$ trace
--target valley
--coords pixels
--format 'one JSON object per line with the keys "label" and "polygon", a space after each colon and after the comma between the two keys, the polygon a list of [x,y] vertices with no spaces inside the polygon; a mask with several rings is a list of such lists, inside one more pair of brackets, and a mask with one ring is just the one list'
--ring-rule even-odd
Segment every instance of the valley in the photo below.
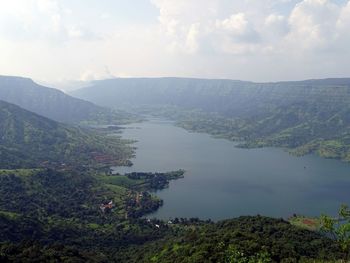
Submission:
{"label": "valley", "polygon": [[170,187],[155,193],[165,202],[163,206],[153,214],[149,216],[168,220],[177,217],[197,217],[204,219],[220,220],[243,215],[261,215],[287,219],[294,214],[319,217],[322,213],[336,216],[339,204],[346,203],[350,196],[347,189],[350,185],[350,168],[349,164],[336,160],[324,159],[314,155],[296,157],[281,149],[275,148],[267,148],[247,149],[236,147],[237,143],[231,142],[224,139],[213,138],[203,133],[191,133],[179,127],[175,127],[175,122],[154,118],[147,121],[123,126],[122,138],[135,141],[136,153],[131,167],[116,167],[114,172],[128,173],[139,171],[166,171],[181,168],[186,171],[184,178],[171,182]]}
{"label": "valley", "polygon": [[128,78],[97,81],[90,86],[76,91],[71,94],[80,98],[89,100],[99,105],[109,107],[119,107],[139,113],[145,113],[166,118],[177,121],[180,126],[192,131],[203,132],[235,141],[244,141],[241,147],[252,148],[269,146],[287,148],[295,155],[302,155],[314,153],[326,158],[340,159],[346,161],[350,160],[350,146],[349,142],[350,126],[350,79],[345,78],[266,83],[259,83],[229,80],[212,79],[164,78]]}
{"label": "valley", "polygon": [[135,1],[59,0],[0,0],[0,263],[350,263],[350,0],[247,0],[239,1],[217,0],[139,0]]}
{"label": "valley", "polygon": [[[114,110],[100,102],[87,102],[35,84],[29,80],[1,77],[0,82],[0,255],[0,260],[6,262],[44,261],[105,262],[222,262],[335,262],[348,256],[337,240],[329,238],[322,230],[321,214],[327,214],[335,218],[340,204],[349,202],[348,192],[350,167],[347,163],[347,151],[346,143],[348,124],[346,112],[338,111],[346,100],[343,96],[332,114],[339,116],[333,128],[333,117],[321,115],[316,118],[327,127],[321,130],[310,118],[316,117],[307,114],[293,119],[297,111],[308,112],[305,108],[294,108],[293,103],[283,110],[273,101],[264,102],[254,109],[230,102],[241,115],[235,116],[221,112],[224,103],[209,105],[217,109],[204,107],[209,100],[205,95],[199,104],[188,107],[192,103],[188,95],[187,105],[179,103],[178,90],[164,91],[160,94],[147,93],[152,99],[143,106],[136,103],[129,108],[115,103]],[[83,104],[91,111],[89,115],[54,116],[42,110],[50,100],[53,107],[67,103],[66,114],[71,114]],[[308,134],[291,132],[281,143],[266,143],[273,137],[305,122],[319,132]],[[292,152],[310,141],[320,141],[339,147],[334,151],[317,148],[292,155],[282,149]],[[212,81],[179,79],[175,82],[205,85],[208,92]],[[125,91],[124,103],[134,99]],[[168,100],[164,105],[156,105],[159,98]],[[51,100],[57,96],[61,98],[57,105]],[[347,80],[339,80],[339,85],[347,85]],[[221,85],[232,85],[232,81],[223,81]],[[237,85],[252,85],[251,83],[233,82]],[[25,94],[30,89],[36,96]],[[254,100],[251,94],[246,94],[249,100]],[[315,154],[328,158],[323,159]]]}

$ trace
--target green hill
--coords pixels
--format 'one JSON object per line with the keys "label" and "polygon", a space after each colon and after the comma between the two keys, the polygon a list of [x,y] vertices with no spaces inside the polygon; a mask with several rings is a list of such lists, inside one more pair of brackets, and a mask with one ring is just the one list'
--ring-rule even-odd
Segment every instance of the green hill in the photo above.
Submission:
{"label": "green hill", "polygon": [[0,168],[16,168],[58,165],[70,166],[73,165],[84,165],[102,163],[121,163],[131,156],[131,150],[123,141],[116,137],[107,137],[81,128],[68,126],[54,121],[25,110],[15,105],[0,100]]}
{"label": "green hill", "polygon": [[117,124],[125,121],[132,117],[130,115],[123,112],[119,112],[95,105],[93,103],[72,97],[57,89],[49,88],[39,85],[32,80],[27,78],[4,76],[0,76],[0,100],[15,104],[25,109],[54,120],[56,121],[70,123],[98,123],[107,124],[115,123]]}

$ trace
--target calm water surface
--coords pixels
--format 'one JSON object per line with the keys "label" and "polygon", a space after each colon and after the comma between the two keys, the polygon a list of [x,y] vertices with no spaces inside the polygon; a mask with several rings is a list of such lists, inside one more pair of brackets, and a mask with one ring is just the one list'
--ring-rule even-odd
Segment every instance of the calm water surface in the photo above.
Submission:
{"label": "calm water surface", "polygon": [[294,213],[312,216],[317,216],[323,213],[335,214],[341,203],[350,203],[350,165],[339,161],[323,159],[312,155],[301,157],[294,157],[280,149],[273,148],[251,149],[242,149],[236,148],[234,143],[223,139],[216,139],[204,134],[188,132],[181,128],[174,126],[172,122],[157,120],[150,120],[143,123],[124,126],[123,138],[138,140],[135,145],[137,149],[133,167],[118,167],[117,172],[148,171],[168,171],[182,169],[186,169],[185,178],[170,182],[170,188],[155,193],[164,200],[164,205],[155,213],[150,216],[165,219],[177,217],[199,217],[203,219],[211,218],[215,220],[245,215],[254,215],[258,214],[276,217],[288,217]]}

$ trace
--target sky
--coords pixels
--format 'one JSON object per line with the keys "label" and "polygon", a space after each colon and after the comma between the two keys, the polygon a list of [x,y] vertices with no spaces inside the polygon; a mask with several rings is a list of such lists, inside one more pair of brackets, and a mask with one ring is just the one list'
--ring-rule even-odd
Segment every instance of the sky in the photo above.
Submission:
{"label": "sky", "polygon": [[39,81],[58,84],[116,77],[161,77],[168,76],[210,78],[222,78],[259,81],[297,80],[302,79],[336,77],[350,77],[350,0],[344,0],[97,0],[0,0],[0,75],[12,75],[29,77]]}

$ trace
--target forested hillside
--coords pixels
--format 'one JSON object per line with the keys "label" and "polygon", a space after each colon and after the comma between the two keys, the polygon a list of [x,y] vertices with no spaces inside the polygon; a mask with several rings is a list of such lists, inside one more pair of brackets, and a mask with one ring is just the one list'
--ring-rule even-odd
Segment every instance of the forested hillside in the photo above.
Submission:
{"label": "forested hillside", "polygon": [[131,116],[123,112],[119,112],[95,105],[93,103],[72,97],[57,89],[49,88],[39,85],[32,80],[27,78],[4,76],[0,76],[0,100],[6,101],[17,105],[27,110],[34,112],[38,114],[60,122],[75,123],[102,123],[106,124],[115,123],[120,123],[131,117]]}
{"label": "forested hillside", "polygon": [[132,154],[131,148],[123,141],[116,137],[106,137],[81,128],[73,127],[61,124],[23,109],[15,105],[0,100],[0,168],[8,168],[39,167],[57,165],[69,166],[73,164],[85,165],[102,163],[113,164],[127,163],[126,161]]}
{"label": "forested hillside", "polygon": [[[133,196],[139,194],[131,187],[122,186],[119,180],[100,180],[102,175],[86,172],[82,173],[73,171],[59,172],[45,169],[29,170],[18,169],[10,171],[0,171],[0,261],[5,262],[31,262],[35,260],[43,262],[188,262],[250,262],[294,262],[310,262],[324,260],[334,260],[344,257],[338,246],[329,239],[317,233],[298,228],[281,219],[273,219],[259,216],[253,217],[242,217],[215,223],[194,218],[190,219],[176,218],[171,222],[141,218],[150,204],[158,201],[149,199],[147,192],[143,192],[142,200],[138,203]],[[101,204],[113,201],[113,207],[101,211]],[[130,179],[130,183],[140,184],[138,180]],[[138,214],[132,213],[136,209],[140,210]],[[128,218],[123,217],[125,213],[129,214]]]}
{"label": "forested hillside", "polygon": [[176,78],[164,78],[160,79],[118,79],[98,81],[92,86],[77,91],[73,94],[101,105],[113,107],[119,105],[123,105],[142,108],[143,112],[165,116],[177,120],[181,126],[194,131],[207,132],[211,134],[233,140],[245,141],[242,147],[250,147],[273,146],[286,147],[296,154],[303,154],[315,152],[322,156],[350,161],[350,79],[335,79],[313,80],[291,82],[259,83],[225,80],[181,79]]}

